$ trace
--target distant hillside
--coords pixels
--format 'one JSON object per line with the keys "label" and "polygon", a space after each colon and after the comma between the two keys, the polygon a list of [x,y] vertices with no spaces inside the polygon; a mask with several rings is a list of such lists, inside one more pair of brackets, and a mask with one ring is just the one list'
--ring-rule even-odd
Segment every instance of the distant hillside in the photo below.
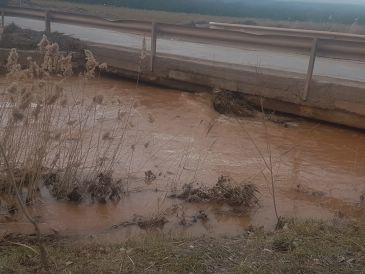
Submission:
{"label": "distant hillside", "polygon": [[174,12],[196,13],[210,15],[244,17],[266,18],[278,20],[305,21],[325,22],[329,21],[345,23],[351,24],[357,19],[359,23],[365,23],[365,5],[332,3],[306,3],[302,1],[278,0],[280,1],[272,0],[107,0],[103,1],[97,0],[66,0],[70,2],[98,4],[120,6],[138,9],[159,10]]}

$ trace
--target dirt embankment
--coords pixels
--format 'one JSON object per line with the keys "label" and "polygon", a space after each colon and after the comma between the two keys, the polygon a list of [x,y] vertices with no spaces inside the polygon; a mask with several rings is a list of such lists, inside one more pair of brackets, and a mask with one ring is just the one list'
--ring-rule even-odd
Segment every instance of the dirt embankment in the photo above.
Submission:
{"label": "dirt embankment", "polygon": [[[41,41],[42,37],[44,33],[28,29],[23,29],[12,23],[6,27],[4,29],[0,43],[0,48],[16,48],[19,50],[37,50],[39,41]],[[48,39],[53,42],[58,44],[61,51],[70,52],[81,52],[87,47],[85,43],[79,39],[56,32],[51,33],[47,34]]]}
{"label": "dirt embankment", "polygon": [[[28,62],[26,58],[31,57],[40,64],[42,61],[42,57],[39,51],[38,44],[42,39],[44,32],[37,31],[21,28],[14,24],[10,24],[5,28],[0,40],[0,60],[2,65],[0,65],[0,74],[6,74],[5,66],[9,52],[9,49],[16,48],[19,54],[19,62],[22,66],[26,66]],[[60,51],[64,52],[64,56],[72,52],[72,61],[75,72],[81,71],[84,69],[85,59],[84,49],[87,49],[87,44],[79,39],[56,32],[47,34],[47,38],[54,43],[58,43]]]}

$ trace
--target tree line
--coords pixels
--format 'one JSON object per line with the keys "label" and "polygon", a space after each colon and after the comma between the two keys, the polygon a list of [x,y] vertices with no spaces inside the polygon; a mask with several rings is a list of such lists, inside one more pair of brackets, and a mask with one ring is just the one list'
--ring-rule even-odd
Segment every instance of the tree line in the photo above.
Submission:
{"label": "tree line", "polygon": [[[268,0],[245,0],[237,1],[207,0],[103,0],[65,0],[69,2],[93,4],[127,7],[136,9],[157,10],[173,12],[194,13],[208,15],[238,17],[245,17],[264,18],[278,20],[301,21],[328,22],[335,22],[352,24],[354,21],[365,24],[365,5],[356,4],[334,3],[308,3],[292,1]],[[5,6],[9,0],[0,0],[0,6]]]}
{"label": "tree line", "polygon": [[345,23],[352,23],[356,20],[360,23],[365,23],[365,5],[326,3],[310,3],[281,1],[263,0],[259,1],[249,0],[237,2],[233,1],[205,0],[107,0],[103,1],[97,0],[66,0],[70,2],[108,5],[119,6],[138,9],[158,10],[174,12],[195,13],[207,15],[227,16],[238,17],[245,17],[266,18],[278,20],[303,21],[325,22],[329,21]]}

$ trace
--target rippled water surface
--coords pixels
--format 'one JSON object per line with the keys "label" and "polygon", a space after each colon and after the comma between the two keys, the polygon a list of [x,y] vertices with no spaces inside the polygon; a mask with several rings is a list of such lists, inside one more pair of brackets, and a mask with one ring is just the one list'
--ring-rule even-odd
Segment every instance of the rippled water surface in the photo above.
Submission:
{"label": "rippled water surface", "polygon": [[[250,225],[264,226],[267,230],[273,228],[276,219],[273,207],[271,180],[268,164],[271,157],[278,211],[280,215],[294,217],[305,217],[329,219],[337,215],[342,215],[352,218],[357,218],[364,215],[364,206],[360,200],[360,196],[365,190],[365,134],[359,131],[297,119],[287,127],[258,118],[235,118],[218,114],[212,107],[212,99],[210,94],[193,94],[180,91],[147,86],[136,87],[135,83],[110,79],[103,79],[89,82],[84,90],[86,96],[104,95],[103,109],[99,123],[104,123],[105,130],[113,126],[112,118],[117,114],[116,102],[133,102],[130,124],[122,148],[123,152],[114,171],[114,176],[125,178],[127,173],[129,194],[117,203],[97,204],[86,201],[80,204],[54,200],[46,190],[42,191],[41,203],[32,208],[33,214],[37,216],[45,229],[52,229],[66,233],[93,233],[112,230],[112,226],[132,219],[134,215],[151,216],[162,212],[167,214],[169,222],[164,227],[164,231],[186,231],[193,234],[237,234]],[[228,175],[238,182],[250,182],[256,184],[259,190],[260,206],[239,215],[222,205],[187,203],[168,197],[174,189],[179,191],[184,184],[193,182],[198,185],[213,186],[220,175]],[[0,230],[28,230],[30,226],[19,220],[9,221],[1,220]],[[180,225],[181,218],[192,219],[202,209],[208,216],[208,220],[195,222],[187,226]],[[157,175],[157,180],[148,185],[144,180],[144,173],[149,170]],[[133,233],[140,230],[135,226],[116,229],[121,233]]]}

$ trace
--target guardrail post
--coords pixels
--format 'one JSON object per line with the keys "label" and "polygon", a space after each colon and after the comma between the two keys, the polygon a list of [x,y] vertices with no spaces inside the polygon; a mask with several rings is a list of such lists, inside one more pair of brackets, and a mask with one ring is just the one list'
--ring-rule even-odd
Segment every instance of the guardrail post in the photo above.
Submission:
{"label": "guardrail post", "polygon": [[156,53],[157,41],[157,24],[154,20],[152,23],[151,36],[151,44],[150,61],[150,71],[153,72],[154,68],[154,61]]}
{"label": "guardrail post", "polygon": [[309,63],[307,73],[305,85],[304,90],[301,97],[304,102],[307,98],[313,73],[316,56],[317,49],[318,43],[319,38],[314,38],[312,45]]}
{"label": "guardrail post", "polygon": [[5,26],[5,12],[3,8],[1,11],[1,27],[4,28]]}
{"label": "guardrail post", "polygon": [[51,31],[51,12],[48,10],[46,10],[45,15],[45,31],[46,33],[50,33]]}

